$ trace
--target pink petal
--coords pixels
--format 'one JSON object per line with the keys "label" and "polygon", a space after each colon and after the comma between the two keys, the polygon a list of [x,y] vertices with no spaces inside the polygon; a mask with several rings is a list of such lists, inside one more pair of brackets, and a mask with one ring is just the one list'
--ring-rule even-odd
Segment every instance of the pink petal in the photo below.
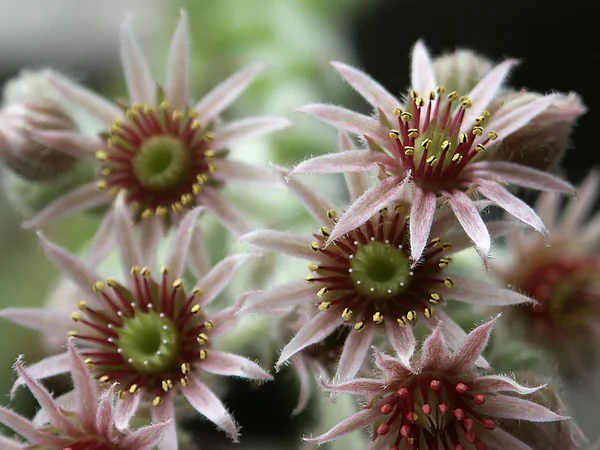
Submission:
{"label": "pink petal", "polygon": [[562,220],[560,223],[560,231],[569,234],[576,232],[577,229],[580,228],[583,222],[594,208],[598,196],[598,192],[600,181],[600,171],[596,170],[592,170],[577,191],[577,199],[570,200],[562,216]]}
{"label": "pink petal", "polygon": [[127,394],[124,399],[119,399],[116,404],[114,423],[116,427],[119,431],[123,431],[129,429],[129,423],[131,419],[135,414],[138,408],[142,396],[138,394],[132,395]]}
{"label": "pink petal", "polygon": [[500,428],[497,428],[490,432],[481,433],[481,438],[483,442],[495,449],[525,450],[535,450],[520,440]]}
{"label": "pink petal", "polygon": [[96,160],[95,155],[99,148],[105,146],[98,138],[86,136],[79,132],[50,130],[38,131],[33,130],[31,135],[34,139],[42,144],[65,153],[79,159]]}
{"label": "pink petal", "polygon": [[93,116],[102,122],[105,126],[110,126],[117,117],[122,117],[122,112],[117,106],[98,95],[93,91],[82,86],[55,72],[48,72],[48,80],[64,95],[70,100],[83,108]]}
{"label": "pink petal", "polygon": [[513,396],[499,395],[486,396],[486,402],[478,406],[476,412],[493,417],[508,419],[524,420],[532,422],[549,422],[569,419],[568,417],[562,416],[555,413],[543,406],[533,402]]}
{"label": "pink petal", "polygon": [[350,172],[369,171],[376,170],[381,165],[395,164],[389,156],[384,153],[367,150],[354,150],[350,149],[340,153],[331,153],[311,158],[304,161],[297,165],[290,174],[290,177],[300,173],[337,173]]}
{"label": "pink petal", "polygon": [[247,183],[255,183],[265,185],[272,187],[284,187],[284,185],[281,181],[272,171],[265,167],[248,164],[241,162],[225,159],[218,161],[217,176],[227,182],[233,181]]}
{"label": "pink petal", "polygon": [[183,394],[191,405],[201,414],[214,423],[228,434],[234,442],[237,442],[238,434],[237,427],[232,418],[218,397],[203,383],[192,376],[188,387],[182,389]]}
{"label": "pink petal", "polygon": [[209,271],[194,287],[202,289],[201,300],[202,305],[210,304],[215,298],[228,284],[232,278],[243,264],[255,258],[257,255],[247,254],[238,254],[227,257],[222,260]]}
{"label": "pink petal", "polygon": [[478,180],[478,191],[490,200],[507,211],[511,215],[524,222],[543,234],[547,234],[547,230],[545,226],[534,210],[521,200],[514,196],[498,183],[484,180]]}
{"label": "pink petal", "polygon": [[427,244],[436,210],[437,196],[432,192],[417,188],[415,192],[413,203],[411,207],[410,218],[410,224],[415,224],[415,226],[410,226],[410,234],[411,256],[414,266],[418,263]]}
{"label": "pink petal", "polygon": [[[351,200],[355,200],[361,196],[369,188],[369,181],[366,175],[360,172],[346,172],[344,175],[348,191],[350,194]],[[339,140],[338,149],[341,151],[353,151],[355,148],[348,134],[343,131],[339,131]]]}
{"label": "pink petal", "polygon": [[241,356],[229,353],[222,352],[210,349],[208,358],[201,363],[201,369],[214,374],[220,375],[240,377],[248,379],[259,380],[273,380],[272,376],[257,364]]}
{"label": "pink petal", "polygon": [[34,229],[63,217],[109,203],[109,196],[105,191],[99,190],[94,182],[83,185],[58,198],[51,203],[39,212],[32,218],[24,222],[22,226],[27,229]]}
{"label": "pink petal", "polygon": [[347,418],[327,432],[314,438],[305,438],[303,439],[309,442],[314,442],[321,444],[332,441],[355,431],[376,423],[380,419],[381,415],[380,411],[376,408],[369,408],[358,412]]}
{"label": "pink petal", "polygon": [[153,449],[155,445],[159,444],[159,450],[173,450],[177,448],[176,436],[168,439],[168,430],[175,427],[173,419],[168,421],[154,424],[139,428],[118,443],[124,448],[134,450],[148,450]]}
{"label": "pink petal", "polygon": [[334,127],[358,135],[363,135],[371,137],[379,145],[385,148],[393,148],[394,142],[389,135],[389,130],[380,124],[377,120],[365,115],[360,114],[342,107],[332,105],[318,104],[314,104],[301,107],[296,110],[309,114]]}
{"label": "pink petal", "polygon": [[60,430],[62,434],[77,436],[80,432],[78,427],[69,419],[65,415],[59,406],[55,403],[51,394],[47,391],[45,387],[36,380],[30,376],[22,365],[20,358],[16,363],[15,367],[20,376],[24,379],[26,385],[41,407],[45,409],[49,416],[50,423]]}
{"label": "pink petal", "polygon": [[[0,447],[4,450],[23,450],[23,443],[12,439],[10,439],[2,435],[0,435]],[[1,411],[0,414],[1,416]]]}
{"label": "pink petal", "polygon": [[471,101],[472,107],[468,109],[464,117],[460,130],[461,133],[470,131],[476,118],[487,108],[490,103],[496,96],[510,72],[519,61],[515,59],[509,59],[494,67],[469,93],[467,96]]}
{"label": "pink petal", "polygon": [[211,123],[215,118],[241,95],[253,81],[263,68],[263,64],[257,64],[243,69],[224,81],[216,87],[195,105],[193,109],[197,110],[199,114],[198,120],[205,124]]}
{"label": "pink petal", "polygon": [[193,232],[190,245],[190,249],[188,253],[188,263],[196,280],[202,278],[211,268],[210,258],[207,252],[207,248],[203,233],[200,227],[196,227]]}
{"label": "pink petal", "polygon": [[217,150],[230,147],[233,144],[241,140],[259,137],[290,126],[291,122],[282,117],[272,116],[258,116],[239,120],[218,128],[214,132],[214,140],[210,148]]}
{"label": "pink petal", "polygon": [[136,241],[133,230],[133,224],[130,218],[130,210],[126,207],[124,194],[120,193],[117,197],[115,204],[115,232],[117,239],[118,247],[123,265],[122,269],[126,278],[127,278],[132,267],[142,264],[141,253]]}
{"label": "pink petal", "polygon": [[113,427],[114,405],[115,396],[113,386],[102,393],[97,409],[95,421],[95,427],[100,435],[105,436],[109,439],[111,439],[113,434]]}
{"label": "pink petal", "polygon": [[537,302],[533,299],[509,289],[505,289],[494,285],[490,283],[476,281],[457,276],[452,276],[452,280],[454,284],[446,296],[452,299],[483,306],[503,306],[521,304],[525,303],[536,304]]}
{"label": "pink petal", "polygon": [[373,186],[351,205],[348,209],[339,219],[326,243],[326,247],[337,239],[363,224],[385,207],[394,201],[407,187],[409,177],[407,176],[401,183],[397,177],[390,177]]}
{"label": "pink petal", "polygon": [[197,207],[187,213],[179,224],[170,246],[171,249],[165,265],[169,268],[169,276],[173,281],[182,277],[187,258],[190,252],[192,237],[197,224],[198,216],[202,209]]}
{"label": "pink petal", "polygon": [[[152,434],[147,433],[147,438],[153,438],[155,442],[159,441],[158,450],[177,450],[178,444],[174,406],[172,397],[168,397],[157,407],[152,408],[152,419],[155,423],[154,427],[159,427],[154,429]],[[147,447],[140,447],[143,448],[149,448],[153,445],[148,442]]]}
{"label": "pink petal", "polygon": [[309,260],[323,261],[324,257],[321,253],[312,249],[311,244],[314,240],[307,236],[301,236],[285,232],[270,230],[257,230],[246,234],[238,238],[238,242],[254,245],[266,249],[282,253]]}
{"label": "pink petal", "polygon": [[416,343],[412,327],[409,326],[401,327],[395,320],[385,317],[386,335],[393,347],[399,359],[408,365],[414,352]]}
{"label": "pink petal", "polygon": [[368,397],[381,395],[386,389],[386,383],[380,380],[358,378],[342,383],[330,384],[323,381],[321,383],[326,390],[339,394],[350,394],[363,397]]}
{"label": "pink petal", "polygon": [[290,307],[295,307],[305,303],[307,304],[316,298],[317,289],[314,285],[304,280],[283,284],[251,295],[245,303],[240,312],[262,312],[267,313],[279,308]]}
{"label": "pink petal", "polygon": [[[71,370],[71,363],[69,354],[67,352],[45,358],[38,362],[28,367],[27,371],[30,376],[36,379],[45,379],[57,375],[67,373]],[[20,387],[26,384],[26,380],[19,376],[11,389],[11,397],[14,397],[19,387]]]}
{"label": "pink petal", "polygon": [[77,410],[79,413],[79,419],[84,427],[88,429],[94,429],[96,420],[96,414],[98,397],[96,386],[96,381],[80,355],[75,348],[73,338],[70,338],[67,347],[71,365],[71,377],[73,382],[74,390],[77,394],[76,398],[77,402]]}
{"label": "pink petal", "polygon": [[301,350],[324,339],[336,329],[342,323],[342,319],[340,315],[329,313],[331,312],[319,312],[310,320],[305,324],[282,350],[279,358],[276,364],[276,370],[286,361]]}
{"label": "pink petal", "polygon": [[420,366],[429,370],[441,367],[446,367],[450,357],[444,338],[441,326],[438,324],[434,330],[426,340],[423,345],[421,352],[422,352],[420,359]]}
{"label": "pink petal", "polygon": [[545,191],[565,192],[571,195],[575,194],[575,188],[569,183],[549,173],[540,171],[520,164],[504,161],[480,161],[467,166],[468,170],[472,170],[474,177],[497,181],[501,180],[509,184]]}
{"label": "pink petal", "polygon": [[375,330],[375,326],[366,326],[365,329],[359,332],[355,330],[351,331],[345,341],[334,379],[342,381],[353,378],[358,372],[364,363],[374,338]]}
{"label": "pink petal", "polygon": [[139,227],[141,230],[140,242],[144,243],[141,249],[141,253],[142,261],[144,261],[146,266],[151,267],[155,267],[157,252],[156,250],[159,243],[164,234],[164,227],[162,218],[157,217],[153,217],[143,220]]}
{"label": "pink petal", "polygon": [[508,392],[515,392],[522,395],[529,395],[545,387],[545,385],[537,386],[532,388],[519,385],[516,381],[508,377],[500,375],[490,375],[486,376],[482,376],[477,378],[475,383],[473,389],[485,393]]}
{"label": "pink petal", "polygon": [[397,380],[401,380],[410,375],[412,371],[411,367],[406,362],[388,355],[382,352],[375,347],[374,346],[375,354],[375,365],[382,370],[391,378]]}
{"label": "pink petal", "polygon": [[110,208],[104,216],[101,223],[96,231],[91,243],[88,248],[85,263],[91,267],[95,267],[106,258],[114,246],[114,208]]}
{"label": "pink petal", "polygon": [[64,335],[73,325],[73,321],[68,315],[61,312],[40,308],[27,308],[13,307],[0,310],[0,318],[7,319],[17,324],[42,333],[51,334],[59,333]]}
{"label": "pink petal", "polygon": [[[65,410],[72,411],[76,410],[76,392],[72,390],[64,394],[56,397],[55,396],[54,400],[57,405]],[[42,409],[39,409],[32,420],[32,422],[37,428],[41,428],[49,423],[49,416],[46,410]]]}
{"label": "pink petal", "polygon": [[315,219],[319,223],[327,224],[331,222],[328,216],[328,211],[335,210],[335,206],[325,197],[320,194],[315,190],[295,177],[291,177],[290,171],[284,167],[273,165],[273,169],[277,176],[286,183],[288,187],[300,200],[306,209]]}
{"label": "pink petal", "polygon": [[446,197],[458,220],[467,234],[484,255],[488,255],[491,247],[491,239],[485,224],[482,219],[478,210],[473,201],[468,195],[461,191],[456,190],[451,193],[446,193]]}
{"label": "pink petal", "polygon": [[299,385],[299,395],[297,404],[292,412],[292,416],[299,414],[305,410],[311,395],[312,376],[304,360],[301,355],[296,355],[293,361],[292,366],[298,379]]}
{"label": "pink petal", "polygon": [[435,72],[433,66],[428,50],[422,40],[418,40],[412,50],[411,67],[411,87],[415,90],[424,98],[431,92],[435,92],[437,87]]}
{"label": "pink petal", "polygon": [[155,88],[154,81],[149,69],[148,64],[141,50],[139,43],[134,35],[132,27],[132,17],[129,15],[124,21],[120,30],[120,43],[121,61],[123,68],[127,87],[131,103],[151,104],[155,102]]}
{"label": "pink petal", "polygon": [[190,45],[189,26],[187,13],[184,9],[180,9],[180,19],[170,45],[167,67],[166,84],[165,91],[166,95],[166,99],[174,109],[183,110],[188,106],[188,101],[190,94]]}
{"label": "pink petal", "polygon": [[201,203],[215,215],[219,221],[235,235],[242,235],[252,230],[252,227],[247,220],[233,205],[223,194],[216,189],[205,188],[200,195]]}
{"label": "pink petal", "polygon": [[0,422],[17,433],[22,436],[30,443],[35,445],[54,446],[61,448],[69,443],[71,441],[39,430],[29,421],[25,418],[6,408],[0,406]]}
{"label": "pink petal", "polygon": [[469,333],[466,339],[460,347],[456,350],[452,356],[452,364],[457,370],[464,371],[470,370],[475,363],[480,357],[487,344],[492,331],[498,317],[497,315],[495,318],[479,326]]}

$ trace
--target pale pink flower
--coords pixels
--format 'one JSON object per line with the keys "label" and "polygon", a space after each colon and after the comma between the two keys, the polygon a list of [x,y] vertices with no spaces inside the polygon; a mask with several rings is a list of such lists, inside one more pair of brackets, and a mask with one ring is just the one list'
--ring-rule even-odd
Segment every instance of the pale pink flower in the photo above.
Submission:
{"label": "pale pink flower", "polygon": [[98,392],[98,385],[87,368],[83,359],[75,349],[72,340],[69,340],[66,362],[71,373],[74,386],[73,396],[75,409],[65,409],[58,398],[54,399],[51,395],[29,370],[24,367],[20,358],[16,364],[16,369],[20,377],[27,386],[42,408],[38,414],[47,417],[47,423],[36,424],[6,408],[0,406],[0,422],[13,430],[25,439],[25,441],[10,438],[0,435],[0,443],[2,450],[30,450],[34,449],[55,450],[150,450],[160,441],[172,421],[162,422],[141,428],[135,431],[115,429],[116,414],[114,406],[116,396],[112,387],[102,393]]}
{"label": "pale pink flower", "polygon": [[[337,377],[346,378],[355,375],[363,363],[376,333],[382,332],[401,356],[408,358],[414,342],[412,326],[419,318],[427,327],[434,328],[440,320],[452,345],[464,338],[464,331],[440,310],[447,298],[480,305],[507,305],[531,302],[529,298],[515,292],[456,276],[448,276],[447,269],[451,264],[451,255],[470,246],[470,241],[460,230],[451,212],[441,210],[432,224],[433,236],[426,244],[420,264],[412,267],[410,260],[409,226],[404,212],[410,204],[410,198],[402,192],[397,193],[397,203],[387,208],[383,207],[365,223],[357,222],[356,227],[336,239],[332,245],[325,247],[325,243],[336,229],[336,209],[332,203],[296,178],[292,178],[288,185],[298,196],[307,209],[322,226],[318,234],[306,236],[271,230],[257,230],[239,238],[244,242],[309,260],[308,268],[311,273],[306,279],[282,285],[250,296],[241,310],[270,313],[286,308],[312,307],[314,312],[311,317],[282,350],[277,367],[308,346],[321,342],[339,326],[351,327],[341,355],[337,372]],[[347,179],[350,192],[355,196],[369,188],[362,174],[353,174]],[[490,226],[499,235],[521,227],[519,222],[498,222]],[[282,168],[276,168],[282,178],[290,173]],[[342,134],[341,142],[346,142],[348,135]],[[377,189],[385,183],[381,183],[371,189]]]}
{"label": "pale pink flower", "polygon": [[560,215],[560,196],[555,193],[544,193],[539,197],[535,209],[551,232],[547,242],[536,233],[521,231],[509,235],[506,240],[508,253],[503,257],[499,257],[491,264],[492,274],[504,283],[536,299],[538,304],[532,307],[515,309],[507,312],[509,319],[505,322],[512,332],[520,331],[530,341],[546,349],[556,356],[564,373],[579,378],[589,373],[589,365],[598,360],[594,344],[600,336],[600,255],[600,213],[588,218],[588,214],[593,210],[599,191],[600,173],[594,169],[578,189],[578,199],[570,200]]}
{"label": "pale pink flower", "polygon": [[336,394],[347,393],[366,398],[369,404],[362,410],[349,417],[324,434],[307,440],[319,443],[329,442],[354,431],[367,427],[373,431],[373,440],[367,449],[413,450],[477,450],[496,449],[533,450],[530,446],[501,429],[502,419],[516,419],[521,421],[521,426],[528,426],[528,422],[548,422],[568,419],[540,405],[521,397],[544,388],[540,386],[531,388],[520,385],[509,377],[497,375],[481,375],[473,366],[485,347],[495,322],[495,318],[473,330],[454,353],[448,352],[440,325],[436,328],[424,343],[420,353],[409,361],[402,357],[394,358],[376,350],[376,364],[383,374],[382,379],[357,379],[341,384],[323,383],[326,390]]}
{"label": "pale pink flower", "polygon": [[380,209],[392,203],[398,190],[407,181],[416,192],[410,214],[412,222],[422,224],[411,229],[410,237],[412,257],[415,262],[420,259],[427,244],[435,211],[440,204],[449,204],[466,232],[484,255],[489,253],[492,240],[473,199],[476,192],[545,235],[546,230],[541,220],[529,206],[509,192],[503,185],[512,185],[549,191],[572,192],[572,188],[568,183],[553,176],[528,167],[504,161],[487,161],[497,144],[523,127],[557,101],[560,95],[548,95],[507,112],[490,116],[485,109],[495,97],[516,61],[511,59],[496,66],[464,98],[455,92],[445,93],[444,87],[438,87],[429,53],[420,40],[414,47],[412,57],[412,89],[406,101],[401,102],[373,79],[357,69],[338,62],[331,63],[347,82],[373,106],[378,118],[362,115],[338,106],[314,104],[299,109],[340,129],[365,137],[369,148],[311,158],[298,165],[291,174],[370,171],[378,168],[383,182],[364,194],[341,216],[336,228],[327,241],[328,245],[371,217]]}
{"label": "pale pink flower", "polygon": [[[152,264],[144,265],[141,249],[134,237],[121,194],[115,207],[115,221],[125,279],[124,285],[112,277],[104,280],[77,258],[40,236],[40,241],[48,257],[55,263],[76,283],[87,298],[77,304],[78,310],[71,315],[45,309],[9,308],[0,311],[0,316],[44,333],[65,333],[73,319],[79,327],[71,333],[95,376],[101,383],[116,383],[120,400],[116,407],[116,427],[124,430],[141,403],[152,404],[152,418],[160,422],[174,417],[174,398],[183,397],[200,413],[237,440],[238,428],[220,400],[201,379],[203,372],[259,380],[268,380],[273,378],[255,363],[240,356],[212,349],[214,338],[232,329],[237,323],[236,312],[245,297],[241,297],[235,305],[213,314],[205,309],[227,285],[238,269],[255,255],[240,254],[227,257],[212,268],[208,265],[203,242],[196,236],[194,227],[200,208],[190,211],[182,220],[176,231],[165,266],[161,267],[158,276],[153,275]],[[41,379],[68,371],[68,355],[64,353],[44,359],[31,367],[30,372]],[[181,278],[187,258],[198,281],[194,286],[186,286]],[[176,445],[175,426],[173,422],[160,448],[167,450]],[[16,381],[13,391],[24,382],[20,379]]]}
{"label": "pale pink flower", "polygon": [[[228,146],[242,139],[259,136],[290,125],[284,118],[267,116],[244,119],[227,124],[219,121],[219,115],[238,98],[261,71],[261,65],[250,66],[225,80],[198,102],[191,102],[190,81],[190,43],[187,14],[183,11],[171,43],[164,91],[154,80],[132,30],[130,20],[125,20],[120,33],[122,62],[129,95],[127,106],[112,103],[81,86],[56,74],[50,76],[51,81],[65,97],[84,109],[104,126],[106,131],[96,138],[69,131],[50,131],[37,134],[38,139],[46,145],[83,159],[100,160],[98,180],[80,187],[58,199],[24,224],[29,228],[37,228],[51,221],[76,212],[111,203],[118,192],[125,192],[126,203],[133,212],[135,220],[142,220],[142,228],[147,229],[176,221],[187,211],[197,205],[203,205],[237,235],[251,229],[242,214],[221,193],[222,184],[232,181],[272,183],[276,181],[268,170],[227,159]],[[108,212],[105,221],[112,221],[112,212]]]}

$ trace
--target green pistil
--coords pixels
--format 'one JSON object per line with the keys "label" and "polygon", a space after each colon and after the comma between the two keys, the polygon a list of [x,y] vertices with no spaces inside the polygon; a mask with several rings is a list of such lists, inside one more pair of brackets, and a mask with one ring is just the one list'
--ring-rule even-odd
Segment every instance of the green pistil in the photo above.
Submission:
{"label": "green pistil", "polygon": [[190,150],[178,139],[171,136],[157,136],[149,139],[142,144],[140,149],[133,162],[133,166],[135,174],[141,184],[146,187],[151,189],[160,190],[169,189],[177,186],[186,179],[190,169]]}
{"label": "green pistil", "polygon": [[172,321],[154,312],[138,314],[132,318],[125,318],[123,327],[118,331],[119,337],[117,344],[122,351],[123,357],[140,372],[149,374],[162,372],[175,367],[179,355],[180,341],[180,335]]}
{"label": "green pistil", "polygon": [[384,299],[403,292],[409,286],[411,274],[409,258],[403,249],[381,242],[372,242],[366,245],[360,245],[351,262],[350,276],[357,291],[366,297]]}

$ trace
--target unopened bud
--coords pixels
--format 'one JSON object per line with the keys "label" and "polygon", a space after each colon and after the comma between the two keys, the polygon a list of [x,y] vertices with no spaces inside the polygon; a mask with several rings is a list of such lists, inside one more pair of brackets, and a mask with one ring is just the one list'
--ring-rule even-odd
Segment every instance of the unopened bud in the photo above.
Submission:
{"label": "unopened bud", "polygon": [[460,49],[454,52],[439,56],[433,59],[433,64],[437,82],[442,85],[450,92],[455,91],[464,95],[470,92],[485,76],[493,68],[493,64],[489,59],[470,50]]}

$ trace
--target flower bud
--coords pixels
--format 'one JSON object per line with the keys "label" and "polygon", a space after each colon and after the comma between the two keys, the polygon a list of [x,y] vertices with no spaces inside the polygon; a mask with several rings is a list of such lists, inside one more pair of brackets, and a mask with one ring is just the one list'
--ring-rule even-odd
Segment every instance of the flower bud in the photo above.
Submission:
{"label": "flower bud", "polygon": [[[541,170],[547,170],[559,163],[569,144],[569,137],[577,119],[587,111],[578,94],[570,93],[568,94],[560,94],[554,104],[517,131],[509,136],[497,145],[490,156],[491,160],[509,161]],[[522,91],[520,92],[510,92],[501,96],[490,105],[489,111],[497,118],[503,115],[508,114],[516,108],[522,106],[542,97],[542,94],[531,92]]]}
{"label": "flower bud", "polygon": [[493,63],[489,59],[470,50],[464,49],[459,49],[454,52],[439,56],[433,59],[433,64],[436,76],[437,82],[445,87],[449,92],[454,91],[465,94],[471,91],[485,76],[493,67]]}
{"label": "flower bud", "polygon": [[76,159],[72,156],[57,150],[49,148],[33,139],[31,131],[52,130],[70,130],[77,127],[70,116],[61,106],[58,94],[48,82],[47,77],[48,70],[32,72],[25,71],[5,85],[3,106],[0,112],[0,162],[11,170],[27,180],[36,181],[45,181],[54,179],[75,167]]}

